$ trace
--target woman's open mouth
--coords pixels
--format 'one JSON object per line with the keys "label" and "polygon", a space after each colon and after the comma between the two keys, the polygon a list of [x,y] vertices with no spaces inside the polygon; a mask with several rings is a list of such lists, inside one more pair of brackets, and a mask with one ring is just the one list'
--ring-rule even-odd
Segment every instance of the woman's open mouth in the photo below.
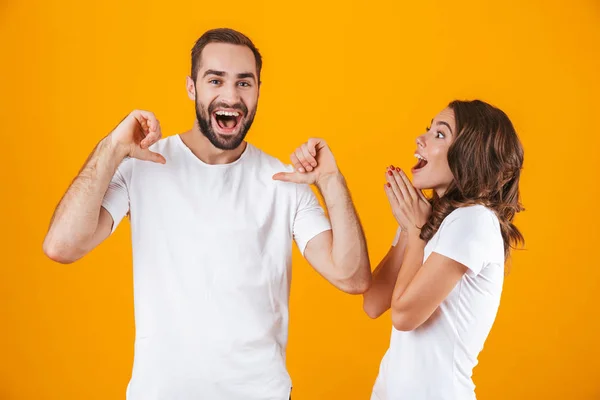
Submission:
{"label": "woman's open mouth", "polygon": [[243,115],[240,111],[234,110],[216,110],[212,115],[215,124],[219,129],[219,131],[225,134],[230,134],[234,132],[240,123]]}
{"label": "woman's open mouth", "polygon": [[412,168],[412,173],[416,172],[420,170],[427,165],[428,162],[425,157],[417,153],[414,154],[414,155],[418,160],[417,164]]}

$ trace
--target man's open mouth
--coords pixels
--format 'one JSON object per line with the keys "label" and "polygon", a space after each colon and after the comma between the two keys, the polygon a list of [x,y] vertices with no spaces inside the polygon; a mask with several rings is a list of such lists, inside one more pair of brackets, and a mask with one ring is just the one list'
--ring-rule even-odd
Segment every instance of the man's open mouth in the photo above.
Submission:
{"label": "man's open mouth", "polygon": [[214,118],[215,122],[222,132],[229,133],[234,131],[239,124],[243,116],[241,112],[236,110],[218,110],[213,113],[212,117]]}

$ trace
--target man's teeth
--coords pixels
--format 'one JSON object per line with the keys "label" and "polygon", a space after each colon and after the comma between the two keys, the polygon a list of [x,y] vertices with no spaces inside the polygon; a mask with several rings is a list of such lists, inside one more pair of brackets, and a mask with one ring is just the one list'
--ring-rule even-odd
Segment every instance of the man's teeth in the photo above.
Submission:
{"label": "man's teeth", "polygon": [[419,159],[422,160],[427,161],[424,157],[419,154],[415,153],[414,156]]}
{"label": "man's teeth", "polygon": [[218,111],[214,114],[222,116],[229,116],[238,117],[239,115],[239,113],[234,111],[235,112],[225,111]]}

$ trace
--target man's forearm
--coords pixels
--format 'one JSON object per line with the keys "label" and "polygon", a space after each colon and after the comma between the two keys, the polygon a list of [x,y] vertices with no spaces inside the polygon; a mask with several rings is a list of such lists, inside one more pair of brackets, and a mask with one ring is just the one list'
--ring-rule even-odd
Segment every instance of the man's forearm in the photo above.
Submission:
{"label": "man's forearm", "polygon": [[320,192],[324,199],[332,226],[333,241],[331,255],[333,264],[341,280],[351,280],[357,282],[361,285],[369,284],[371,277],[371,272],[366,242],[361,224],[357,214],[344,178],[340,172],[323,178],[317,185]]}
{"label": "man's forearm", "polygon": [[59,203],[54,213],[44,244],[45,250],[52,252],[68,252],[89,240],[93,235],[97,227],[101,203],[113,175],[126,154],[123,150],[113,147],[110,142],[110,137],[105,137],[95,148]]}

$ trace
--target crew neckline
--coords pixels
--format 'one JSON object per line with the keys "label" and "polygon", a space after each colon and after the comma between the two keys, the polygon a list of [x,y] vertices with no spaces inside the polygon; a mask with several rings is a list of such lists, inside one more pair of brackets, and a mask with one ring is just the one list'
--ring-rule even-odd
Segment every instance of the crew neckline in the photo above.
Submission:
{"label": "crew neckline", "polygon": [[182,138],[180,134],[176,134],[177,140],[180,145],[188,155],[192,157],[198,163],[203,166],[213,168],[225,168],[233,166],[241,162],[246,156],[249,152],[249,149],[251,145],[250,143],[246,142],[246,147],[237,160],[228,163],[222,164],[209,164],[203,161],[193,153],[191,149],[186,145]]}

